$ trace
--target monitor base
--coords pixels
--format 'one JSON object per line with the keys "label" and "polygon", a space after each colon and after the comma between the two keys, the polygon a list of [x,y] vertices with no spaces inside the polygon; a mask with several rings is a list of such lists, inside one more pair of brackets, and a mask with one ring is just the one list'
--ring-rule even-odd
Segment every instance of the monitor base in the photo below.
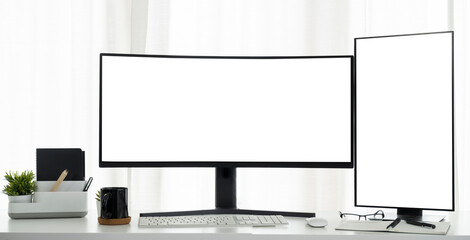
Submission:
{"label": "monitor base", "polygon": [[443,220],[444,220],[445,216],[427,215],[423,215],[423,210],[421,209],[407,208],[397,208],[397,217],[406,220],[424,221],[439,222]]}
{"label": "monitor base", "polygon": [[302,217],[306,218],[315,217],[315,213],[297,212],[270,211],[268,210],[258,210],[236,209],[226,209],[221,208],[217,209],[199,210],[186,211],[164,212],[144,213],[140,213],[140,217],[163,216],[177,216],[198,215],[202,215],[225,214],[233,214],[254,215],[280,215],[288,217]]}

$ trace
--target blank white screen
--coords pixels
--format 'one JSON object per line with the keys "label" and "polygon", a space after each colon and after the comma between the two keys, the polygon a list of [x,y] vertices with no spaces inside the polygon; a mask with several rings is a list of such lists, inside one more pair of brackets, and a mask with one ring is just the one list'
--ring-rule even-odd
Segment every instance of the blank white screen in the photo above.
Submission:
{"label": "blank white screen", "polygon": [[356,176],[357,183],[356,204],[363,206],[381,206],[452,210],[453,204],[453,174],[452,170],[453,158],[452,105],[452,33],[433,34],[361,39],[356,39],[357,101],[357,153]]}
{"label": "blank white screen", "polygon": [[351,58],[244,59],[170,58],[148,57],[102,56],[102,161],[157,161],[267,162],[351,162]]}

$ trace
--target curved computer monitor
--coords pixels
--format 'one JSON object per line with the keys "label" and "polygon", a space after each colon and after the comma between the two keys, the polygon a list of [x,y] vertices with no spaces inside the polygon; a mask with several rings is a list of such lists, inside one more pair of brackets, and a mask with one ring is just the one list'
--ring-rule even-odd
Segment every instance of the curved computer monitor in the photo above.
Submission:
{"label": "curved computer monitor", "polygon": [[218,208],[236,208],[234,181],[235,167],[352,168],[354,152],[354,124],[352,120],[353,104],[353,56],[243,57],[224,57],[113,54],[102,53],[100,57],[100,132],[99,161],[100,167],[213,167],[223,170],[216,172],[216,183],[226,181],[231,187],[225,184],[215,188],[220,199],[215,201]]}
{"label": "curved computer monitor", "polygon": [[398,208],[398,215],[422,215],[422,210],[454,210],[454,136],[453,113],[453,31],[432,33],[360,38],[355,38],[355,50],[357,93],[356,97],[357,143],[357,158],[355,168],[355,205],[365,207],[385,207]]}

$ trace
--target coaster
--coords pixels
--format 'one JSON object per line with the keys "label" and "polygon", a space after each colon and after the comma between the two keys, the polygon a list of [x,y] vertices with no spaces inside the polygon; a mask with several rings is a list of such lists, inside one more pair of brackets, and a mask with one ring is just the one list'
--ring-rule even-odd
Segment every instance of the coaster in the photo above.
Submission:
{"label": "coaster", "polygon": [[98,217],[98,222],[103,225],[120,225],[129,224],[131,220],[131,219],[130,215],[128,218],[110,219],[104,219],[100,217]]}

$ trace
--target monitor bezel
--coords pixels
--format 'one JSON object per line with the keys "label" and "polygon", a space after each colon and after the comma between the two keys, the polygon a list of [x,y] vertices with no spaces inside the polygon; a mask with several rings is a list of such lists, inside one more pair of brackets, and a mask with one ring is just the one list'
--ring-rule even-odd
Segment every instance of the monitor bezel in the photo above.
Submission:
{"label": "monitor bezel", "polygon": [[[363,37],[359,37],[354,39],[354,66],[357,66],[357,40],[371,39],[380,38],[399,37],[414,36],[436,34],[451,34],[452,68],[451,76],[452,76],[451,82],[452,88],[452,107],[451,105],[452,113],[452,177],[452,207],[448,209],[434,208],[418,208],[403,206],[392,206],[372,205],[368,205],[358,204],[357,199],[357,160],[355,157],[354,166],[354,205],[357,207],[387,208],[393,208],[407,210],[414,210],[418,209],[421,210],[444,211],[455,211],[455,117],[454,108],[455,108],[454,81],[454,31],[440,31],[438,32],[434,32],[412,33],[407,34],[387,35],[375,36]],[[357,76],[356,68],[353,75],[355,80]]]}
{"label": "monitor bezel", "polygon": [[[163,167],[214,167],[218,168],[222,167],[226,168],[250,167],[256,168],[260,167],[279,168],[353,168],[355,159],[355,152],[356,148],[355,139],[355,93],[354,56],[350,55],[313,56],[205,56],[183,55],[161,55],[139,54],[107,53],[100,53],[99,86],[99,167],[154,167],[158,168]],[[176,58],[209,59],[291,59],[314,58],[344,58],[350,60],[351,92],[351,140],[351,157],[349,162],[223,162],[201,161],[188,162],[184,161],[178,162],[153,162],[149,161],[144,162],[114,161],[103,161],[102,156],[102,89],[103,85],[102,72],[102,65],[103,57],[110,57],[108,56],[125,57],[138,57],[161,58]]]}

